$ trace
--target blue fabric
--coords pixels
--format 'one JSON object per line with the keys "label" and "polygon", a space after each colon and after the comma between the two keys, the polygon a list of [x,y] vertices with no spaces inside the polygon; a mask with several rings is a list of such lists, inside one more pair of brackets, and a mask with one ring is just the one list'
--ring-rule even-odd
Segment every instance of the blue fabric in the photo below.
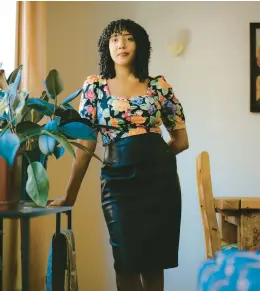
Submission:
{"label": "blue fabric", "polygon": [[245,251],[241,251],[234,249],[230,249],[230,250],[219,252],[216,255],[214,259],[210,259],[203,262],[199,269],[198,278],[198,291],[259,291],[260,289],[260,251],[254,252]]}
{"label": "blue fabric", "polygon": [[[74,233],[70,230],[62,230],[60,236],[56,237],[56,235],[53,236],[49,251],[48,258],[48,262],[46,278],[46,291],[55,291],[63,290],[72,291],[78,291],[78,284],[76,262],[76,255]],[[56,266],[56,278],[54,275],[54,282],[52,281],[53,273],[53,262]],[[54,283],[56,289],[53,290],[52,286]],[[53,259],[53,254],[55,255]]]}
{"label": "blue fabric", "polygon": [[52,243],[51,241],[48,257],[47,273],[46,276],[46,291],[52,291]]}

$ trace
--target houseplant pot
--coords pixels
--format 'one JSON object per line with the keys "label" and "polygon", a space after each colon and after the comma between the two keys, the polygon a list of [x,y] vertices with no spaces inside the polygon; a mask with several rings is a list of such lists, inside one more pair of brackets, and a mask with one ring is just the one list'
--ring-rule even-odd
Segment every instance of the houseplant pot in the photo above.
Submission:
{"label": "houseplant pot", "polygon": [[22,156],[18,155],[15,159],[13,166],[11,168],[8,164],[4,159],[0,157],[0,211],[16,209],[18,205],[20,200],[20,196],[22,187]]}

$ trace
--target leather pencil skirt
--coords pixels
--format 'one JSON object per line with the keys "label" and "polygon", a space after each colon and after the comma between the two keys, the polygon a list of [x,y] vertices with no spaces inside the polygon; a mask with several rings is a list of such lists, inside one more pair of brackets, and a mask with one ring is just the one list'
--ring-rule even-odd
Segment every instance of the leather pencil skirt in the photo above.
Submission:
{"label": "leather pencil skirt", "polygon": [[181,218],[181,191],[177,171],[176,156],[158,133],[148,133],[121,139],[106,146],[105,151],[104,163],[101,172],[101,191],[102,207],[109,233],[114,257],[114,267],[117,272],[128,271],[138,273],[178,267],[178,256]]}

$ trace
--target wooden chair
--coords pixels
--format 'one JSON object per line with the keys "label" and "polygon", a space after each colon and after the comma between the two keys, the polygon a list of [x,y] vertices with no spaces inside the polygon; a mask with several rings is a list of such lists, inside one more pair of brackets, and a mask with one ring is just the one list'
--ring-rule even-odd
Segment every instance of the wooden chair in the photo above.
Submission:
{"label": "wooden chair", "polygon": [[196,163],[197,183],[198,189],[199,199],[202,218],[204,228],[204,232],[206,247],[206,252],[207,258],[213,258],[216,252],[221,250],[233,248],[237,248],[236,244],[231,245],[227,242],[221,239],[217,218],[214,205],[214,199],[212,190],[212,186],[210,168],[209,154],[206,152],[202,152],[197,156]]}

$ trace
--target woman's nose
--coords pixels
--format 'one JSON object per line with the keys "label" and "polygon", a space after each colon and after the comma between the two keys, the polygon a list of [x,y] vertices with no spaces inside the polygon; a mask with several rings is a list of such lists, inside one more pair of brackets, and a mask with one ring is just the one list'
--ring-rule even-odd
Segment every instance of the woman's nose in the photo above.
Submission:
{"label": "woman's nose", "polygon": [[126,45],[124,39],[120,39],[122,40],[119,40],[118,44],[118,48],[121,49],[127,48],[126,47]]}

